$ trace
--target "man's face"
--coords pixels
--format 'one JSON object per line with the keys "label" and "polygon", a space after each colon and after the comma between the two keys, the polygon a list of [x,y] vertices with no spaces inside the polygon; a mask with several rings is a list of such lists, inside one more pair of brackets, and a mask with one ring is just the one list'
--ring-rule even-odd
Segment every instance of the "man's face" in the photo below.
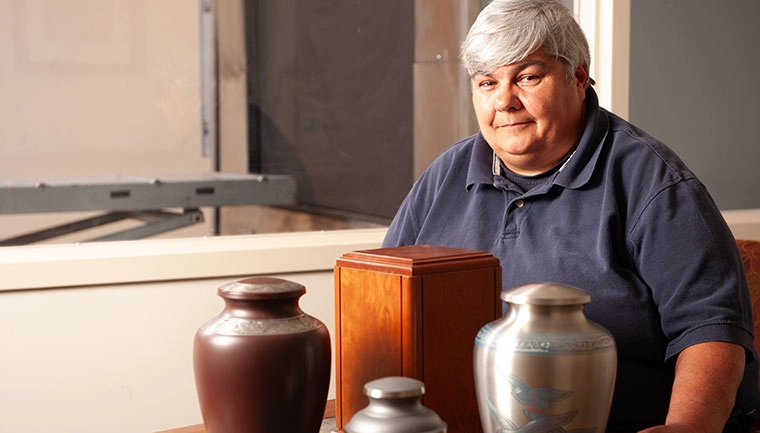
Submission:
{"label": "man's face", "polygon": [[568,83],[565,73],[565,63],[561,60],[544,54],[539,50],[521,61],[497,68],[487,75],[476,75],[472,77],[473,103],[480,130],[486,140],[509,169],[517,173],[528,175],[539,174],[549,169],[561,160],[576,143],[581,132],[587,75],[586,67],[580,67],[576,70],[572,81]]}

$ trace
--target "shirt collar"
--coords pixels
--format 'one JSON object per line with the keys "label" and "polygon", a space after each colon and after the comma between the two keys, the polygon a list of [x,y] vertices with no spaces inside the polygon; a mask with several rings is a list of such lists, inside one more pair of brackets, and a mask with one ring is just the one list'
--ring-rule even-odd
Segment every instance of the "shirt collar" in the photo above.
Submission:
{"label": "shirt collar", "polygon": [[569,188],[580,188],[591,179],[608,132],[609,122],[608,113],[599,106],[597,94],[590,86],[586,91],[586,123],[574,155],[567,161],[562,170],[554,180],[555,184]]}
{"label": "shirt collar", "polygon": [[494,153],[492,149],[479,131],[475,136],[467,176],[467,181],[466,188],[469,190],[474,184],[494,184],[494,170],[500,170],[500,166],[498,158],[493,157]]}

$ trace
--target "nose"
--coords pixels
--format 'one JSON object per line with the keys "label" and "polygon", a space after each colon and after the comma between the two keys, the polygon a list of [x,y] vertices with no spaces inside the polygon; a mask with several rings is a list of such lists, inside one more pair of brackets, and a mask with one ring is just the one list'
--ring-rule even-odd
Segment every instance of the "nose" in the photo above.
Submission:
{"label": "nose", "polygon": [[499,87],[495,95],[494,104],[495,110],[501,112],[514,110],[520,107],[520,101],[514,89],[510,85],[505,85]]}

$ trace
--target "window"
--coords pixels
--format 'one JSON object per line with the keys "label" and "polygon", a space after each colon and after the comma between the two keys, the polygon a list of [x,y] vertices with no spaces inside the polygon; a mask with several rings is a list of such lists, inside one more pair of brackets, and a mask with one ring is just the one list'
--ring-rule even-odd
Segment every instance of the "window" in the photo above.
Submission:
{"label": "window", "polygon": [[203,236],[383,226],[387,224],[413,181],[441,149],[474,131],[468,93],[457,58],[462,32],[473,18],[480,1],[435,3],[394,0],[387,2],[334,1],[330,2],[248,0],[135,2],[130,0],[0,0],[0,90],[4,123],[0,135],[0,243],[16,244],[84,241],[127,238]]}

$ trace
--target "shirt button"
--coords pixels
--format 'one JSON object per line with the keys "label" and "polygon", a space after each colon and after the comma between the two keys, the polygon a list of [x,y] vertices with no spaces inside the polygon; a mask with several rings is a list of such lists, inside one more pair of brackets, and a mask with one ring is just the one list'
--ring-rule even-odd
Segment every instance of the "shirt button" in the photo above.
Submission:
{"label": "shirt button", "polygon": [[524,205],[525,204],[523,200],[517,200],[515,204],[517,208],[522,208]]}

